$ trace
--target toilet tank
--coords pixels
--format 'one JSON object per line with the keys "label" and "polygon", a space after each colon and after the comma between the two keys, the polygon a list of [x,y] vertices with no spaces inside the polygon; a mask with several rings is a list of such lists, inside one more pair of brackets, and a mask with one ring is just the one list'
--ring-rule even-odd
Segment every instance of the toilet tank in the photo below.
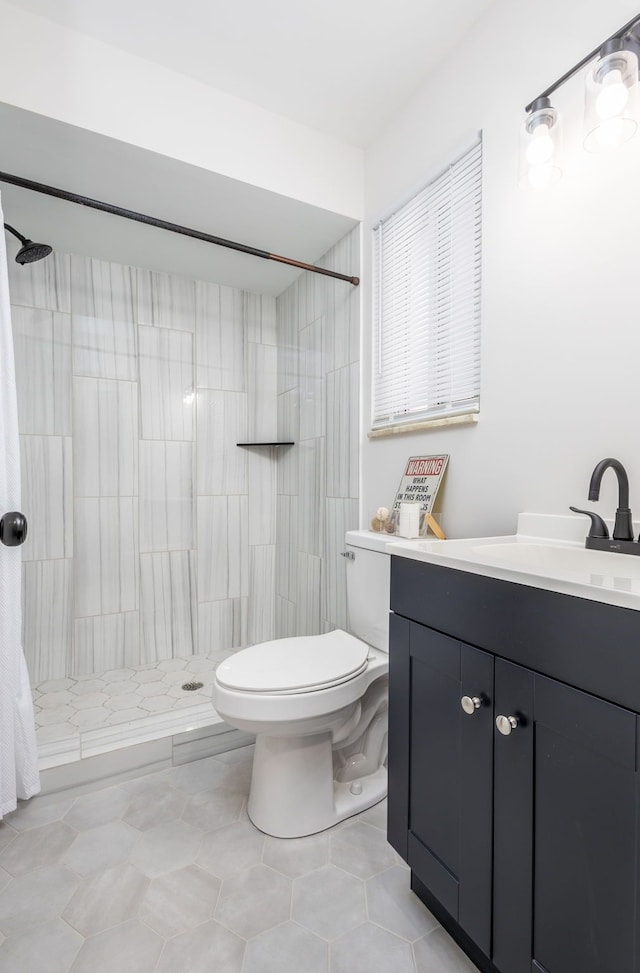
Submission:
{"label": "toilet tank", "polygon": [[346,559],[347,626],[349,633],[361,639],[370,645],[388,653],[390,589],[390,555],[385,552],[387,543],[395,538],[365,530],[345,532],[345,551],[355,556]]}

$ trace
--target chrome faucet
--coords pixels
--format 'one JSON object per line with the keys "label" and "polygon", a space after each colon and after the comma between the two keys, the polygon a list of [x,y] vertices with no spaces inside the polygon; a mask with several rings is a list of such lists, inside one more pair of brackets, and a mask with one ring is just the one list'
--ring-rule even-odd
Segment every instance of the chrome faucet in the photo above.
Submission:
{"label": "chrome faucet", "polygon": [[629,486],[627,473],[620,461],[609,457],[600,461],[593,470],[589,486],[588,500],[595,501],[599,499],[602,476],[607,469],[612,468],[617,476],[619,493],[613,535],[611,539],[605,523],[599,515],[591,511],[586,511],[570,506],[573,511],[584,514],[591,518],[591,526],[585,542],[587,548],[614,552],[640,555],[640,543],[633,540],[633,532],[632,515],[629,506]]}

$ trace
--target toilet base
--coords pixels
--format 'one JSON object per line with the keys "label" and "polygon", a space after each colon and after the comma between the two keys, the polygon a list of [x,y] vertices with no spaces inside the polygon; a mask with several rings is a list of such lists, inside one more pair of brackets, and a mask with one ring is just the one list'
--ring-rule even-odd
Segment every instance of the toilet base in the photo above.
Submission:
{"label": "toilet base", "polygon": [[[299,737],[271,737],[260,734],[256,740],[250,795],[247,809],[249,817],[256,827],[267,834],[280,838],[292,838],[305,836],[325,830],[381,801],[387,794],[387,770],[383,765],[370,774],[355,781],[336,782],[333,775],[332,738],[330,733]],[[361,793],[352,793],[361,789]]]}

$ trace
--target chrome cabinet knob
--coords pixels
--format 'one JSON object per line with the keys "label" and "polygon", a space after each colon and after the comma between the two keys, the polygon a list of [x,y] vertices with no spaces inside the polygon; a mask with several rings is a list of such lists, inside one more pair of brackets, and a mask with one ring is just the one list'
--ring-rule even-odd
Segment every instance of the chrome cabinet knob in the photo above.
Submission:
{"label": "chrome cabinet knob", "polygon": [[353,561],[355,560],[355,553],[352,551],[349,550],[341,552],[341,556],[342,556],[347,559]]}
{"label": "chrome cabinet knob", "polygon": [[496,727],[501,734],[506,736],[511,734],[514,729],[519,725],[516,717],[500,715],[496,719]]}
{"label": "chrome cabinet knob", "polygon": [[464,712],[468,715],[473,715],[480,707],[482,703],[481,698],[477,696],[471,697],[464,695],[461,700],[461,706]]}

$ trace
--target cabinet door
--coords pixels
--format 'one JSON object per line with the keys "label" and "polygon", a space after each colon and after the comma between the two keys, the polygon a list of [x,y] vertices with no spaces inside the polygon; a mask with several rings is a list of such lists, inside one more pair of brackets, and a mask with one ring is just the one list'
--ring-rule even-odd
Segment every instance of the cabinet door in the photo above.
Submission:
{"label": "cabinet door", "polygon": [[637,868],[636,747],[636,716],[628,711],[540,676],[535,677],[535,717],[536,723],[534,832],[533,971],[575,970],[584,973],[600,973],[604,970],[629,973],[638,969],[635,953],[635,931],[638,918]]}
{"label": "cabinet door", "polygon": [[[490,952],[491,911],[493,694],[493,658],[486,653],[415,623],[410,624],[410,669],[409,718],[411,745],[409,763],[408,840],[408,863],[417,876],[486,955]],[[470,714],[465,713],[461,705],[462,696],[478,699],[480,705]]]}
{"label": "cabinet door", "polygon": [[636,714],[499,659],[496,663],[496,714],[516,716],[518,725],[509,736],[495,735],[495,785],[494,964],[505,973],[638,973],[635,939],[638,912]]}

